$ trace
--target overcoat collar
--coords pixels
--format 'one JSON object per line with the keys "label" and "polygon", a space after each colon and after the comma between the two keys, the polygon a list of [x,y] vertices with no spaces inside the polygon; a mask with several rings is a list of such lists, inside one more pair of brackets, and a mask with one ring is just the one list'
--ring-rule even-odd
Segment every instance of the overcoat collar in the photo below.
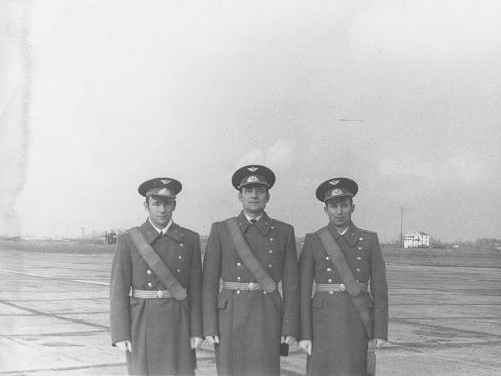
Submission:
{"label": "overcoat collar", "polygon": [[[272,221],[270,217],[265,212],[259,219],[255,224],[257,228],[258,228],[263,235],[267,235],[270,230],[272,223]],[[251,224],[245,215],[243,210],[237,218],[240,227],[243,234],[244,234],[247,229]]]}
{"label": "overcoat collar", "polygon": [[[138,228],[148,243],[152,244],[160,235],[156,230],[151,224],[148,219]],[[173,222],[167,231],[166,235],[170,237],[177,242],[180,242],[182,238],[181,230],[179,225]]]}
{"label": "overcoat collar", "polygon": [[348,242],[351,246],[355,246],[359,239],[359,229],[355,226],[353,222],[351,222],[347,230],[344,235],[341,235],[330,221],[327,227],[328,227],[331,233],[336,240],[341,236],[345,236],[344,237]]}

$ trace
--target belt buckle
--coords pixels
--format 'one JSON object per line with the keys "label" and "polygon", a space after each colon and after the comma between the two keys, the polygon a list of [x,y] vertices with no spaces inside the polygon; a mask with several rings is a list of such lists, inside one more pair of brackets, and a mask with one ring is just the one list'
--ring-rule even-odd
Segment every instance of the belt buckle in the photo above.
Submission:
{"label": "belt buckle", "polygon": [[156,296],[158,299],[162,299],[164,296],[164,292],[162,290],[158,290],[160,291],[157,291]]}
{"label": "belt buckle", "polygon": [[346,292],[346,286],[344,284],[340,284],[339,287],[340,291],[344,292],[345,290]]}
{"label": "belt buckle", "polygon": [[254,283],[252,282],[248,284],[248,289],[251,291],[255,290],[255,286],[256,287]]}

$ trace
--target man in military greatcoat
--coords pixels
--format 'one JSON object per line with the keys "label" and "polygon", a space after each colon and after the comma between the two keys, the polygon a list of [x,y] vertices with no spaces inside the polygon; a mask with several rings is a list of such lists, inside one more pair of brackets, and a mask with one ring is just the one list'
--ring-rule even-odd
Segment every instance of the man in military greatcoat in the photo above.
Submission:
{"label": "man in military greatcoat", "polygon": [[[203,286],[203,309],[204,337],[215,346],[217,371],[221,376],[257,376],[265,376],[280,375],[280,351],[296,341],[298,333],[298,300],[297,257],[294,230],[291,225],[270,218],[264,210],[270,198],[269,191],[275,183],[275,175],[269,168],[259,165],[250,165],[237,169],[232,178],[232,184],[238,191],[238,200],[242,203],[243,209],[239,215],[213,224],[211,230],[204,257]],[[279,287],[281,281],[281,292]]]}
{"label": "man in military greatcoat", "polygon": [[201,282],[202,278],[200,243],[199,235],[173,222],[172,215],[176,207],[176,196],[181,190],[182,186],[180,182],[171,178],[155,178],[141,184],[137,190],[145,199],[144,206],[149,218],[140,226],[130,229],[119,237],[116,245],[111,274],[111,334],[112,344],[125,352],[129,374],[148,375],[193,375],[196,367],[195,350],[202,342]]}
{"label": "man in military greatcoat", "polygon": [[[353,199],[359,189],[357,183],[348,178],[334,178],[326,181],[317,188],[316,197],[325,204],[324,211],[329,219],[328,225],[314,233],[306,235],[299,262],[300,280],[300,300],[301,304],[299,345],[307,354],[307,375],[312,376],[353,376],[370,375],[375,373],[375,356],[372,352],[373,348],[382,346],[387,339],[388,325],[388,292],[384,260],[376,233],[357,228],[351,220],[355,207]],[[312,298],[313,280],[316,284],[316,289]]]}

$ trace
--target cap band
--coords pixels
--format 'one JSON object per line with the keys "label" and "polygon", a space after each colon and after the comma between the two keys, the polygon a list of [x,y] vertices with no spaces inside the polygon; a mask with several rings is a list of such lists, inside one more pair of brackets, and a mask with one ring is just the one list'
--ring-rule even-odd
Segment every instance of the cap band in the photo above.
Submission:
{"label": "cap band", "polygon": [[264,176],[260,175],[248,175],[242,179],[239,185],[239,189],[240,188],[246,185],[255,184],[261,184],[266,186],[269,187],[269,184],[267,180]]}
{"label": "cap band", "polygon": [[326,201],[333,198],[340,197],[347,197],[345,196],[353,197],[353,194],[346,188],[341,188],[343,187],[339,188],[335,188],[331,190],[328,190],[326,193],[324,201]]}
{"label": "cap band", "polygon": [[167,197],[174,198],[176,197],[170,189],[164,187],[160,187],[158,188],[153,188],[149,190],[146,192],[146,196],[152,196],[152,195],[164,197],[169,198]]}

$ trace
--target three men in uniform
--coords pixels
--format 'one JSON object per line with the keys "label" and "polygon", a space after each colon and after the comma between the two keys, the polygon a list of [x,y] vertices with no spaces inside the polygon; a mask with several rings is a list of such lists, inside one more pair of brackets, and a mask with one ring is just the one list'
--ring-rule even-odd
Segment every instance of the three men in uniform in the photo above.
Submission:
{"label": "three men in uniform", "polygon": [[[231,179],[243,207],[240,215],[212,224],[205,253],[202,276],[199,235],[172,222],[172,214],[176,207],[176,195],[181,189],[181,183],[171,178],[150,179],[139,186],[139,192],[144,198],[148,219],[142,226],[129,230],[118,238],[111,274],[111,326],[112,344],[126,351],[129,374],[193,375],[196,364],[194,351],[202,342],[203,337],[215,347],[217,371],[219,376],[280,376],[280,355],[299,338],[299,346],[307,353],[307,375],[312,376],[330,375],[349,376],[373,374],[375,365],[371,350],[387,341],[388,321],[388,298],[385,265],[376,233],[357,228],[351,220],[358,186],[353,180],[342,178],[328,179],[317,188],[316,195],[323,204],[330,223],[314,233],[306,235],[298,266],[294,229],[291,225],[270,218],[265,211],[275,179],[274,173],[263,165],[250,165],[238,169]],[[317,282],[313,298],[313,282]]]}

